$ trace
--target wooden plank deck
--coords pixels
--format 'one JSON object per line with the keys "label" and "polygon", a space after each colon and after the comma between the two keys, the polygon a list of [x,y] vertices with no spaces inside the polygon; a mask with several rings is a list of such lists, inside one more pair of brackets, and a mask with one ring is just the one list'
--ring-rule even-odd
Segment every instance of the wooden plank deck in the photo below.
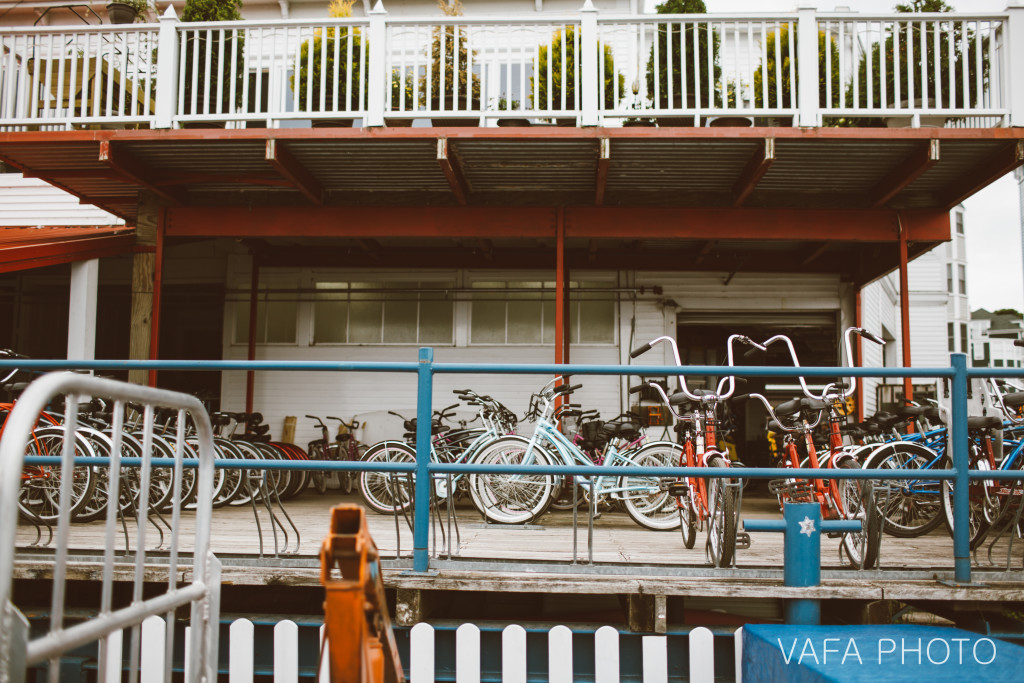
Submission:
{"label": "wooden plank deck", "polygon": [[[952,541],[944,526],[924,537],[906,540],[883,536],[880,571],[856,572],[841,567],[838,540],[822,537],[823,583],[818,589],[790,589],[782,586],[783,536],[776,533],[752,534],[751,549],[737,551],[737,570],[716,570],[704,559],[704,534],[699,531],[695,549],[685,550],[678,532],[657,532],[640,528],[623,512],[603,512],[593,525],[593,565],[588,564],[586,511],[579,513],[576,561],[574,565],[572,512],[552,512],[528,527],[485,524],[469,505],[459,505],[455,512],[459,533],[458,551],[450,558],[433,559],[430,576],[406,571],[411,566],[412,532],[404,520],[370,513],[368,519],[372,534],[385,561],[385,582],[389,587],[415,589],[582,593],[615,593],[749,597],[821,597],[868,599],[1024,600],[1024,541],[1014,540],[1012,572],[1005,571],[1007,540],[997,543],[990,559],[985,548],[974,557],[977,586],[959,587],[942,580],[952,578]],[[310,586],[319,584],[318,548],[328,530],[330,506],[342,502],[359,502],[358,497],[329,492],[321,496],[311,492],[285,504],[287,512],[301,534],[297,548],[294,532],[284,519],[289,545],[276,558],[268,513],[260,508],[265,554],[261,559],[252,507],[230,507],[214,510],[211,545],[224,564],[224,582],[233,584]],[[69,568],[69,578],[96,580],[101,575],[98,560],[104,544],[102,522],[73,525],[70,547],[80,555]],[[779,518],[775,498],[748,496],[743,501],[743,519]],[[48,561],[27,549],[16,562],[16,578],[34,578],[48,576]],[[194,515],[186,510],[181,523],[181,551],[190,552]],[[26,549],[37,538],[33,526],[22,524],[18,534],[19,549]],[[147,547],[156,550],[159,536],[152,525],[147,532]],[[444,551],[438,523],[434,524],[436,550]],[[166,581],[166,569],[152,568],[153,579]],[[128,524],[129,536],[134,547],[136,526]],[[129,565],[123,565],[118,574],[130,579]],[[124,536],[119,533],[118,546],[123,548]]]}

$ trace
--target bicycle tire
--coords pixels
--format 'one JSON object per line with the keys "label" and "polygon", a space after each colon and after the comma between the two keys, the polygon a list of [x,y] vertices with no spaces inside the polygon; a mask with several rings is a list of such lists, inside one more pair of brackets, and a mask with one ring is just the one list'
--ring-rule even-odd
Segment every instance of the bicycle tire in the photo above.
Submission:
{"label": "bicycle tire", "polygon": [[[714,567],[726,567],[732,565],[736,546],[736,499],[731,487],[727,485],[727,481],[720,478],[707,478],[709,518],[706,551]],[[720,454],[709,457],[708,467],[727,467],[727,461]]]}
{"label": "bicycle tire", "polygon": [[[19,512],[27,519],[50,523],[58,521],[60,514],[60,492],[63,475],[62,466],[27,466],[23,471],[18,500]],[[89,503],[96,486],[96,479],[92,468],[75,465],[72,469],[72,485],[69,511],[71,520]],[[34,431],[26,446],[26,455],[63,455],[63,427],[45,427]],[[91,447],[76,437],[75,442],[75,456],[91,456]],[[37,473],[26,478],[26,470]]]}
{"label": "bicycle tire", "polygon": [[[471,499],[479,512],[490,521],[501,524],[527,524],[546,512],[552,501],[555,488],[555,479],[554,475],[534,474],[470,474],[468,482]],[[522,463],[527,456],[529,440],[521,436],[509,435],[494,440],[473,457],[473,464],[513,465]],[[547,465],[554,461],[540,446],[535,446],[532,453],[533,458],[532,465]]]}
{"label": "bicycle tire", "polygon": [[694,549],[696,539],[697,521],[695,511],[690,497],[688,496],[682,500],[677,502],[677,508],[680,520],[680,528],[684,545],[686,549]]}
{"label": "bicycle tire", "polygon": [[[360,471],[358,478],[358,488],[360,496],[368,507],[379,514],[394,514],[411,507],[414,493],[406,489],[415,484],[415,476],[410,474],[408,478],[402,474],[376,471]],[[416,451],[406,443],[395,441],[387,441],[376,444],[368,449],[361,460],[368,462],[416,462]]]}
{"label": "bicycle tire", "polygon": [[[625,475],[619,478],[619,486],[622,490],[621,500],[628,515],[641,527],[659,531],[668,531],[675,530],[681,521],[675,505],[675,499],[667,491],[660,488],[660,477],[644,475]],[[658,467],[671,466],[679,460],[680,447],[674,444],[651,444],[640,449],[629,456],[630,465],[642,467]]]}
{"label": "bicycle tire", "polygon": [[[902,538],[912,538],[927,534],[942,524],[941,480],[906,479],[902,480],[884,480],[889,485],[888,500],[883,495],[876,496],[874,502],[882,517],[883,531],[892,536]],[[939,458],[938,454],[922,445],[904,442],[896,442],[877,447],[864,462],[864,469],[910,469],[925,470]]]}
{"label": "bicycle tire", "polygon": [[[981,544],[989,529],[991,516],[986,510],[987,501],[984,495],[976,493],[986,483],[982,480],[972,480],[969,486],[969,530],[970,550],[974,550]],[[951,537],[954,533],[954,502],[955,482],[951,480],[942,480],[942,498],[943,518]],[[969,469],[988,469],[988,462],[972,454]],[[952,469],[951,458],[947,454],[944,461],[945,468]]]}
{"label": "bicycle tire", "polygon": [[[870,569],[876,566],[881,542],[882,516],[873,500],[872,485],[869,480],[841,479],[836,482],[845,519],[860,519],[862,523],[862,531],[843,534],[841,544],[854,569]],[[839,464],[840,469],[861,469],[858,463],[849,459],[843,459]]]}

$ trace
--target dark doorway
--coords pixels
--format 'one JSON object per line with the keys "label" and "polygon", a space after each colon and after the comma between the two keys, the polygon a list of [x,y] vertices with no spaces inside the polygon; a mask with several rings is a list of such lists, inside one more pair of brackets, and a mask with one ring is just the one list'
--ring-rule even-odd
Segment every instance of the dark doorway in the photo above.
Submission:
{"label": "dark doorway", "polygon": [[[165,285],[162,294],[159,352],[160,359],[179,360],[222,360],[223,352],[224,289],[221,285],[204,284],[200,285]],[[220,401],[221,373],[205,371],[159,371],[157,386],[198,396],[210,410],[218,410]]]}
{"label": "dark doorway", "polygon": [[[834,366],[840,362],[837,313],[798,313],[782,314],[760,313],[710,314],[687,315],[681,312],[678,316],[677,340],[683,365],[724,365],[727,361],[726,348],[729,335],[742,334],[760,342],[778,334],[785,334],[792,339],[801,366]],[[766,430],[766,412],[760,403],[738,399],[729,403],[722,427],[732,431],[727,437],[735,446],[737,459],[750,466],[771,466]],[[755,392],[764,394],[771,400],[784,400],[801,396],[796,378],[779,377],[749,378],[737,388],[737,394]],[[736,345],[736,365],[792,366],[792,359],[783,344],[771,346],[769,355],[759,354],[744,358],[742,345]],[[720,378],[708,376],[687,376],[688,387],[714,387]],[[808,380],[810,386],[822,384],[821,380]]]}

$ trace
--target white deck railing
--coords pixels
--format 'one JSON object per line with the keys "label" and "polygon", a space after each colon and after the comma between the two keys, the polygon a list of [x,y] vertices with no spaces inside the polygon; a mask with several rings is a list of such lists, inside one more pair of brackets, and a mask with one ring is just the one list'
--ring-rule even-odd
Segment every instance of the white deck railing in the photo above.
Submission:
{"label": "white deck railing", "polygon": [[377,126],[412,118],[455,118],[487,126],[500,118],[563,119],[583,125],[617,125],[624,119],[675,119],[676,125],[701,125],[720,116],[740,116],[765,125],[962,125],[965,119],[997,125],[1024,125],[1024,86],[1013,80],[1009,65],[1024,63],[1024,8],[1015,7],[998,14],[820,14],[811,9],[775,15],[601,15],[588,3],[579,13],[549,18],[390,18],[380,5],[365,18],[206,23],[180,23],[171,8],[156,25],[0,29],[0,127],[11,129],[100,125],[170,127],[214,121],[231,125],[297,125],[285,122],[337,119]]}

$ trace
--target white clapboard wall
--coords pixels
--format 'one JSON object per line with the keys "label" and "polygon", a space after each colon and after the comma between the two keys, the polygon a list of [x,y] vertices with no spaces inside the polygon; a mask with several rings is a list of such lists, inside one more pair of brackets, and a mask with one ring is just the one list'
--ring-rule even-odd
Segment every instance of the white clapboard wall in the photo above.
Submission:
{"label": "white clapboard wall", "polygon": [[[241,617],[230,624],[228,643],[220,643],[221,650],[228,649],[229,683],[251,683],[254,679],[254,623]],[[273,671],[275,683],[299,683],[299,626],[293,621],[283,620],[274,625],[274,658]],[[412,628],[410,634],[410,683],[432,683],[435,679],[435,630],[430,624],[420,623]],[[481,679],[480,628],[467,622],[456,630],[456,683],[479,683]],[[510,625],[502,631],[502,683],[525,683],[527,679],[527,632],[522,626]],[[572,683],[574,679],[572,648],[573,633],[567,626],[558,625],[548,632],[548,680],[552,683]],[[143,622],[142,634],[141,681],[161,680],[164,664],[164,620],[154,616]],[[689,632],[689,681],[696,683],[714,683],[714,634],[708,628],[698,627]],[[620,680],[619,633],[614,627],[604,626],[595,632],[595,683],[616,683]],[[667,637],[642,636],[643,683],[666,683],[668,678]],[[740,680],[742,645],[742,628],[734,634],[736,681]],[[327,656],[321,656],[319,664],[320,681],[329,681]],[[116,666],[111,668],[109,683],[120,680]]]}

